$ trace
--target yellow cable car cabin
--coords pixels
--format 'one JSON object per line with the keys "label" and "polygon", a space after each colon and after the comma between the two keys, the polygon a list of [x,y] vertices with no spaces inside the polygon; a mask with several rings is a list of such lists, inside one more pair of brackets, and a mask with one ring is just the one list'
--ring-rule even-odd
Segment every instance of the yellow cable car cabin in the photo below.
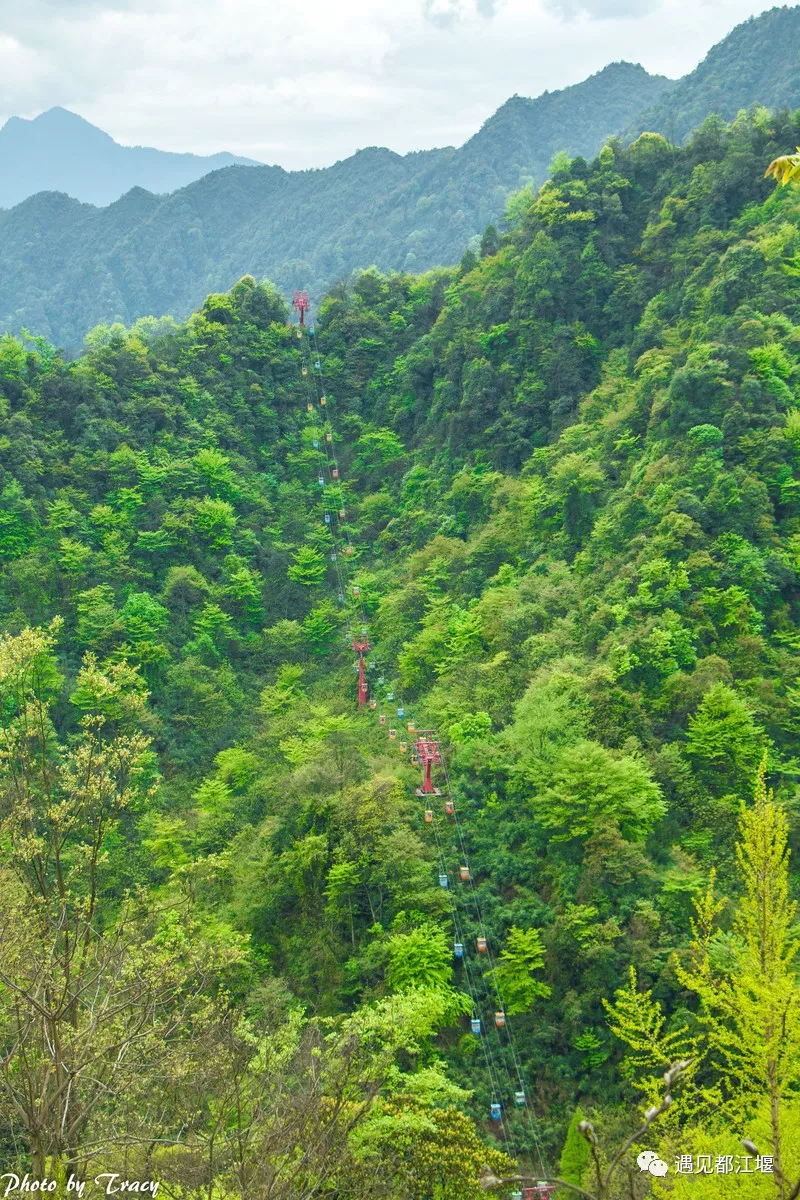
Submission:
{"label": "yellow cable car cabin", "polygon": [[470,870],[468,866],[461,866],[459,869],[459,874],[461,881],[466,882],[470,881],[471,876],[470,874]]}
{"label": "yellow cable car cabin", "polygon": [[395,740],[396,739],[397,733],[396,729],[390,728],[389,731],[389,738],[393,740]]}
{"label": "yellow cable car cabin", "polygon": [[427,809],[424,814],[424,818],[426,823],[432,823],[434,815],[433,810]]}
{"label": "yellow cable car cabin", "polygon": [[479,936],[476,941],[477,947],[478,952],[482,953],[486,953],[488,948],[487,945],[487,940],[484,936]]}
{"label": "yellow cable car cabin", "polygon": [[503,1010],[495,1012],[495,1024],[497,1028],[503,1028],[505,1025],[505,1014]]}
{"label": "yellow cable car cabin", "polygon": [[451,800],[446,800],[444,805],[445,813],[450,816],[454,815],[454,802]]}

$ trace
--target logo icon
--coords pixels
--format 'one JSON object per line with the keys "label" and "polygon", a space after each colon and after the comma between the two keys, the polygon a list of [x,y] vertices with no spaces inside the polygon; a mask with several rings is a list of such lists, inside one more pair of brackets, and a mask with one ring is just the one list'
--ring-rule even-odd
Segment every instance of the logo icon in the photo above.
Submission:
{"label": "logo icon", "polygon": [[667,1164],[657,1156],[655,1152],[648,1150],[642,1150],[637,1157],[637,1163],[641,1172],[648,1172],[654,1176],[661,1177],[666,1176],[668,1169]]}

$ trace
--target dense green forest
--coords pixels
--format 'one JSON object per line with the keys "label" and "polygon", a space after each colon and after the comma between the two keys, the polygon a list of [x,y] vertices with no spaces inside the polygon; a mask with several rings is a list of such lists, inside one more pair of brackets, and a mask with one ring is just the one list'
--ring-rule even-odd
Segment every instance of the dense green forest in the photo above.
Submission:
{"label": "dense green forest", "polygon": [[[655,134],[607,145],[596,160],[562,160],[544,189],[512,197],[503,234],[487,228],[479,253],[422,276],[366,271],[328,293],[315,332],[342,485],[351,585],[342,590],[320,476],[321,413],[301,372],[302,348],[277,289],[245,277],[179,326],[155,319],[94,329],[82,357],[68,363],[44,339],[0,340],[0,687],[1,691],[0,1136],[5,1164],[52,1175],[122,1170],[176,1197],[470,1197],[515,1173],[557,1176],[598,1195],[590,1156],[606,1166],[649,1109],[647,1142],[671,1167],[663,1184],[624,1158],[605,1195],[788,1196],[800,1172],[800,1002],[795,914],[800,708],[800,192],[764,179],[765,165],[800,142],[800,118],[756,112],[728,126],[712,119],[680,150]],[[464,850],[442,811],[427,825],[415,770],[375,718],[396,706],[442,740],[474,879],[469,897],[457,877]],[[358,713],[350,636],[364,617],[373,643],[369,673],[379,710]],[[674,1174],[676,1155],[740,1156],[745,1136],[755,1144],[742,1176]],[[490,1021],[496,983],[501,982],[533,1118],[514,1109],[511,1043]],[[454,958],[453,893],[466,953]],[[504,1123],[489,1118],[499,1074]],[[473,948],[481,927],[494,954],[490,963]],[[439,887],[437,837],[452,880]],[[473,1002],[486,1027],[471,1033]]]}
{"label": "dense green forest", "polygon": [[800,6],[775,8],[733,29],[694,71],[677,81],[650,75],[639,65],[617,61],[578,84],[531,98],[514,95],[463,145],[401,155],[372,146],[326,169],[288,172],[279,167],[234,167],[213,173],[169,195],[153,195],[139,186],[101,210],[48,189],[0,214],[0,330],[19,334],[25,329],[77,351],[87,331],[98,322],[133,322],[143,315],[169,313],[182,320],[209,292],[229,288],[243,273],[269,277],[286,297],[301,281],[315,297],[351,272],[374,264],[384,271],[420,271],[458,261],[470,240],[478,241],[487,224],[500,222],[510,193],[526,185],[542,186],[558,151],[593,158],[608,137],[620,133],[626,143],[648,129],[680,144],[713,112],[728,120],[757,104],[779,111],[800,106],[800,87],[794,67],[800,50]]}

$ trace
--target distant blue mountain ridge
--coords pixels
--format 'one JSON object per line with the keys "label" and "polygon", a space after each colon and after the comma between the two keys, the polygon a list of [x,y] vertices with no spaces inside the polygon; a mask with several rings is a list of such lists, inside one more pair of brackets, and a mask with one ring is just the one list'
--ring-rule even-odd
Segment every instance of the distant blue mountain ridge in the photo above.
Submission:
{"label": "distant blue mountain ridge", "polygon": [[120,145],[109,135],[74,113],[60,107],[55,107],[30,120],[12,116],[0,130],[0,208],[10,208],[39,191],[60,191],[76,199],[101,206],[111,203],[136,186],[155,193],[168,193],[185,186],[214,170],[233,165],[260,165],[254,160],[223,152],[208,156],[164,151],[146,147]]}

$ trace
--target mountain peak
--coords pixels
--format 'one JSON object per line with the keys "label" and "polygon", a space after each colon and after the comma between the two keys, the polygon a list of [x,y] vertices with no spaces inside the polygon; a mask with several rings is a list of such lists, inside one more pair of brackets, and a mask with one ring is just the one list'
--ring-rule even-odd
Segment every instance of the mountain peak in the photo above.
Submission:
{"label": "mountain peak", "polygon": [[721,41],[713,46],[700,64],[678,82],[668,98],[660,98],[640,115],[634,124],[624,129],[625,138],[631,140],[643,131],[658,132],[676,142],[682,142],[712,113],[731,121],[741,109],[759,105],[776,109],[797,107],[800,103],[800,79],[795,68],[800,55],[800,5],[772,8],[739,24]]}
{"label": "mountain peak", "polygon": [[179,154],[143,147],[124,146],[80,115],[64,107],[55,106],[31,118],[11,117],[0,130],[0,208],[13,206],[38,191],[59,191],[85,202],[100,206],[108,205],[137,186],[150,193],[171,192],[192,182],[213,170],[230,165],[254,165],[252,160],[242,159],[227,153],[206,157],[190,154]]}

